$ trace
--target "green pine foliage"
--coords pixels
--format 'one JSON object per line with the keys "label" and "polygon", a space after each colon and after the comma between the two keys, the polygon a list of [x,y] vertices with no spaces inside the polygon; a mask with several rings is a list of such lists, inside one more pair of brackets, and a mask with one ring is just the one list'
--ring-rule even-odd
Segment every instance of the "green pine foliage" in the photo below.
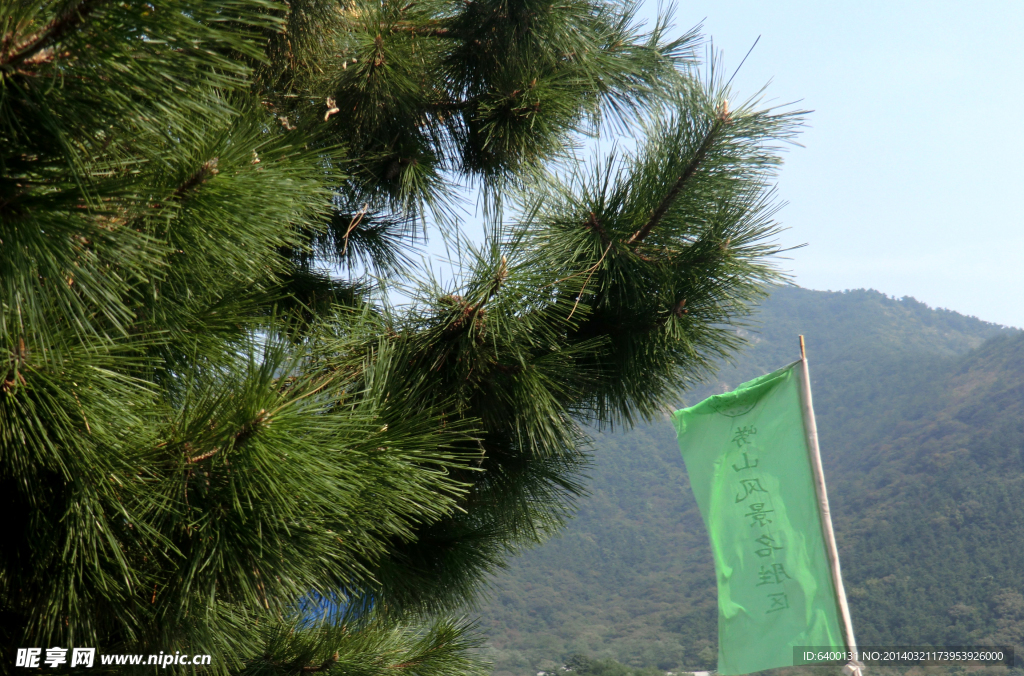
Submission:
{"label": "green pine foliage", "polygon": [[[265,1],[116,3],[109,0],[0,1],[0,499],[5,516],[0,554],[0,643],[5,656],[25,646],[96,647],[100,653],[210,653],[215,673],[476,673],[478,634],[457,616],[507,557],[548,538],[563,525],[581,488],[587,425],[630,424],[650,417],[739,343],[732,326],[776,278],[771,182],[801,113],[730,104],[718,68],[697,69],[697,32],[669,40],[667,16],[646,30],[635,22],[635,5],[608,0]],[[442,286],[410,264],[427,222],[457,239],[460,184],[479,187],[487,207],[491,237],[461,261],[463,276]],[[582,138],[612,128],[637,136],[637,148],[588,167],[573,153]],[[413,303],[395,306],[385,289],[405,283]],[[334,609],[315,616],[316,598]]]}

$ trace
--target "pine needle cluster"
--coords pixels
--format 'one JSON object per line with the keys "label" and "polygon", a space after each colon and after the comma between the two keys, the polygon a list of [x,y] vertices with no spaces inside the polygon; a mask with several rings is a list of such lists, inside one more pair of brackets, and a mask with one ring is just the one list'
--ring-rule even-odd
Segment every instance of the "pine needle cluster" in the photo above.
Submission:
{"label": "pine needle cluster", "polygon": [[[777,273],[772,178],[801,113],[727,104],[728,88],[713,68],[697,68],[698,31],[670,40],[667,16],[644,30],[631,3],[615,0],[232,0],[220,1],[0,0],[0,500],[4,515],[0,553],[0,650],[9,657],[21,646],[96,647],[100,653],[209,653],[215,673],[466,674],[483,670],[474,650],[480,639],[459,615],[506,558],[556,533],[581,491],[588,427],[648,420],[738,343],[733,329]],[[443,285],[418,274],[412,261],[424,221],[457,227],[459,184],[481,188],[492,224],[488,241],[465,254],[460,279]],[[610,127],[637,137],[636,148],[589,165],[575,159],[580,140]],[[414,303],[396,307],[380,289],[390,281],[409,286]]]}

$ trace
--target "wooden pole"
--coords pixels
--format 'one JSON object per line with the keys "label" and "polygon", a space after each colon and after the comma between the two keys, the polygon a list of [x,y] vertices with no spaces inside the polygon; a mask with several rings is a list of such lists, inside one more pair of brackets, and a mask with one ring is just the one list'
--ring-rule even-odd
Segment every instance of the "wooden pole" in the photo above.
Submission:
{"label": "wooden pole", "polygon": [[[857,650],[847,600],[841,574],[838,552],[830,512],[820,454],[817,431],[812,399],[808,365],[806,355],[804,336],[799,336],[802,370],[802,402],[805,430],[816,490],[822,530],[828,555],[837,604],[843,625],[844,634],[848,650],[856,656]],[[856,658],[844,669],[847,673],[859,675],[862,664]]]}

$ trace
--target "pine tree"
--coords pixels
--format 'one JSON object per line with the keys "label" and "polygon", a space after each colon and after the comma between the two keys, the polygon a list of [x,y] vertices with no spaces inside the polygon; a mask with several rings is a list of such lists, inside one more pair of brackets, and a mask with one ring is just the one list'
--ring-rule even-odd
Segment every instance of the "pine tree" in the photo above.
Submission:
{"label": "pine tree", "polygon": [[[460,616],[492,572],[510,556],[556,533],[580,493],[588,428],[650,419],[739,343],[734,328],[777,273],[772,177],[801,114],[762,108],[754,100],[730,110],[727,85],[714,67],[697,68],[697,31],[669,40],[667,17],[646,31],[637,26],[634,5],[613,0],[325,0],[115,3],[108,0],[0,1],[0,493],[5,519],[0,561],[0,642],[9,657],[20,647],[94,647],[108,653],[210,653],[218,673],[473,673],[482,668],[472,648],[481,640]],[[490,224],[488,241],[463,251],[459,279],[439,284],[410,262],[428,221],[457,239],[459,185],[480,188]],[[637,138],[637,147],[588,164],[577,160],[579,140],[609,128]],[[397,305],[387,290],[398,283],[414,301]]]}

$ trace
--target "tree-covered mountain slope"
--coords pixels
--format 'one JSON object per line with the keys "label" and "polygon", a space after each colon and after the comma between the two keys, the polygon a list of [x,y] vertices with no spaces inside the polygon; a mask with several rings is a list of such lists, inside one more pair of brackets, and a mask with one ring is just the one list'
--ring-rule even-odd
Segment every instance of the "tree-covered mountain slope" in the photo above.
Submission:
{"label": "tree-covered mountain slope", "polygon": [[[798,334],[806,335],[826,475],[856,632],[862,644],[972,644],[988,642],[1024,644],[1024,404],[1024,334],[907,299],[896,300],[873,291],[825,292],[781,287],[764,304],[748,334],[750,345],[734,363],[721,366],[716,380],[687,393],[685,406],[795,360]],[[714,667],[717,616],[713,566],[705,533],[669,423],[665,422],[595,436],[589,497],[580,502],[578,516],[559,538],[515,560],[509,569],[496,577],[490,601],[479,609],[479,620],[490,636],[489,652],[497,674],[517,676],[555,668],[573,653],[614,658],[630,665],[668,669]]]}

